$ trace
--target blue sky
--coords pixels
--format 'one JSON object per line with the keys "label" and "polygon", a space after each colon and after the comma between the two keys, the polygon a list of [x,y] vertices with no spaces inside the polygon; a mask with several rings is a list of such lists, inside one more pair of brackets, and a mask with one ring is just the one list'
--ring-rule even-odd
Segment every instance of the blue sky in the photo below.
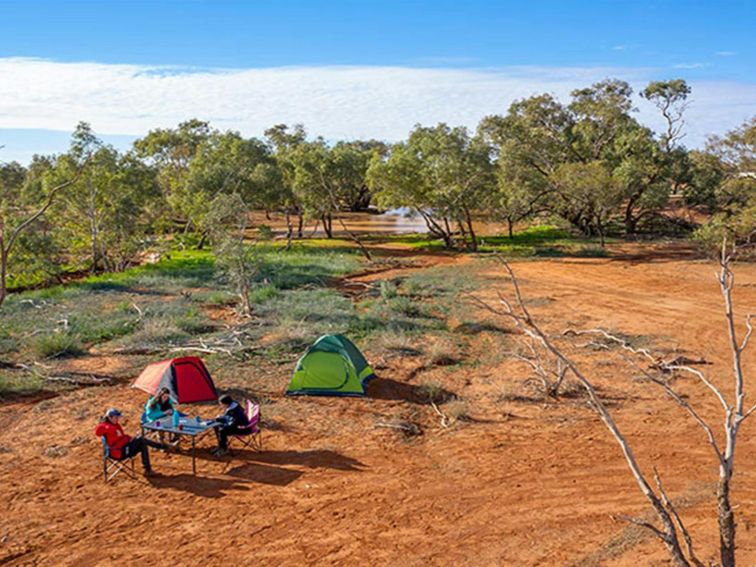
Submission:
{"label": "blue sky", "polygon": [[[684,77],[694,88],[689,145],[701,145],[707,133],[725,131],[756,112],[756,1],[517,1],[449,0],[211,1],[67,1],[7,0],[0,2],[0,124],[0,159],[27,159],[35,151],[64,150],[67,133],[81,118],[120,147],[152,127],[167,126],[195,115],[251,135],[259,135],[267,123],[304,121],[313,133],[331,138],[372,136],[398,140],[416,122],[444,120],[473,126],[485,113],[505,111],[511,100],[546,90],[565,98],[571,89],[611,75],[625,78],[638,88],[650,79]],[[653,123],[653,114],[639,103],[641,117]]]}

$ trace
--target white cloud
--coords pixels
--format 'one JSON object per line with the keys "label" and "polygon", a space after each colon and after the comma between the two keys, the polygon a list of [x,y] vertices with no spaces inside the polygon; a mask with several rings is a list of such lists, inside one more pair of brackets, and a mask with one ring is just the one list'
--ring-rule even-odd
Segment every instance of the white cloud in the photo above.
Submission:
{"label": "white cloud", "polygon": [[698,62],[694,63],[681,63],[673,65],[673,68],[678,69],[700,69],[708,66],[708,64]]}
{"label": "white cloud", "polygon": [[[656,70],[627,68],[563,68],[517,67],[478,69],[386,67],[292,67],[240,69],[193,69],[159,66],[119,65],[92,63],[63,63],[36,59],[0,58],[0,128],[35,128],[70,132],[81,119],[88,122],[101,134],[143,135],[151,128],[175,126],[178,122],[194,117],[209,120],[215,127],[238,130],[247,135],[261,135],[265,128],[277,123],[304,123],[310,133],[332,140],[371,137],[389,140],[401,140],[415,123],[431,124],[441,121],[474,127],[483,115],[504,112],[513,100],[548,91],[565,100],[571,90],[609,76],[628,80],[637,90],[656,74]],[[700,144],[707,133],[725,131],[756,112],[756,88],[755,84],[693,81],[694,101],[689,113],[689,144]],[[640,100],[641,119],[653,126],[658,126],[653,107]]]}
{"label": "white cloud", "polygon": [[729,57],[734,56],[738,53],[731,51],[719,51],[715,52],[715,55],[722,57]]}

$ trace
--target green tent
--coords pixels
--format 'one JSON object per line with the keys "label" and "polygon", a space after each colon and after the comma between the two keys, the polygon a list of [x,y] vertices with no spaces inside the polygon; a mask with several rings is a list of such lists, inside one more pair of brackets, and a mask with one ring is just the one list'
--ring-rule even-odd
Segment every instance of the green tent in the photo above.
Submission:
{"label": "green tent", "polygon": [[348,339],[341,335],[323,335],[305,353],[298,362],[286,393],[290,395],[364,396],[366,382],[375,375],[358,348]]}

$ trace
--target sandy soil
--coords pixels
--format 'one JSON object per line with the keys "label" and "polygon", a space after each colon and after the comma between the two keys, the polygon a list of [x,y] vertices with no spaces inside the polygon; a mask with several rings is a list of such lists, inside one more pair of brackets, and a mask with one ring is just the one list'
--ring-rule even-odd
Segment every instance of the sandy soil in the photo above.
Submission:
{"label": "sandy soil", "polygon": [[[124,386],[85,389],[49,399],[17,401],[0,406],[0,565],[212,565],[231,562],[278,565],[667,565],[665,550],[655,540],[611,519],[611,514],[643,514],[647,509],[614,442],[594,415],[577,400],[546,404],[501,399],[527,376],[526,370],[506,357],[490,355],[515,341],[507,332],[480,332],[468,353],[481,363],[428,369],[411,357],[374,360],[378,372],[367,399],[283,398],[289,367],[249,368],[248,387],[268,399],[262,410],[269,420],[263,453],[239,452],[220,461],[202,449],[195,478],[187,456],[153,453],[154,467],[163,475],[150,481],[119,479],[107,486],[101,479],[100,443],[92,434],[97,414],[111,404],[122,408],[131,419],[126,430],[134,433],[144,396]],[[568,326],[601,326],[646,338],[655,345],[703,355],[711,364],[705,368],[717,383],[727,384],[729,365],[720,299],[711,264],[661,255],[655,258],[529,261],[514,264],[533,310],[551,332]],[[717,469],[698,426],[623,367],[586,354],[580,361],[601,386],[646,472],[655,464],[678,503],[703,557],[710,558],[716,545],[713,487]],[[739,525],[739,563],[756,566],[756,418],[742,428],[734,487]],[[431,378],[466,401],[472,420],[444,430],[429,405],[418,403],[418,384]],[[742,309],[756,306],[756,265],[739,267],[736,301]],[[679,382],[708,418],[718,416],[716,403],[697,384]],[[422,425],[425,434],[408,441],[396,430],[375,425],[409,420]],[[492,263],[489,272],[493,287],[506,291],[507,283]],[[745,362],[750,370],[756,362],[754,348]]]}

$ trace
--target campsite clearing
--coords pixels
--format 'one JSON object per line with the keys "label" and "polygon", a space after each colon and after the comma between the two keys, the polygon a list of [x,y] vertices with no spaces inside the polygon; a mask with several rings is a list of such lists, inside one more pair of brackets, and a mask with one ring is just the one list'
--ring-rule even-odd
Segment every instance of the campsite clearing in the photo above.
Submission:
{"label": "campsite clearing", "polygon": [[[430,308],[420,299],[424,293],[438,299],[436,270],[445,269],[483,297],[509,291],[501,272],[487,259],[440,255],[438,269],[433,256],[423,253],[412,266],[349,278],[350,283],[383,281],[380,298],[344,296],[376,314],[393,300],[395,312],[429,309],[421,323],[431,330],[419,335],[408,329],[359,345],[378,376],[369,383],[367,398],[285,397],[295,358],[289,355],[256,357],[253,363],[209,358],[208,365],[218,388],[256,396],[262,403],[266,451],[216,459],[200,450],[201,472],[196,478],[187,472],[185,456],[156,453],[152,464],[163,475],[151,481],[103,483],[100,478],[100,450],[92,429],[99,411],[115,404],[129,417],[126,432],[136,432],[144,398],[126,383],[18,398],[0,404],[0,541],[0,564],[10,566],[42,564],[92,566],[129,562],[171,564],[208,565],[230,558],[252,557],[258,565],[612,565],[666,565],[666,551],[647,534],[611,519],[612,514],[644,515],[648,510],[615,444],[578,392],[559,403],[539,400],[523,384],[529,371],[506,354],[514,342],[510,327],[463,302],[461,309]],[[552,333],[569,326],[609,328],[658,348],[677,348],[706,357],[708,373],[724,385],[729,371],[720,298],[710,262],[693,259],[676,247],[649,247],[619,250],[610,258],[553,258],[514,263],[532,310]],[[596,379],[645,470],[656,464],[701,550],[716,549],[713,485],[717,469],[697,427],[676,407],[625,370],[586,353],[580,360]],[[750,421],[742,433],[733,492],[739,523],[739,559],[743,565],[756,564],[756,428]],[[738,265],[736,301],[741,307],[756,304],[756,265]],[[77,361],[78,369],[106,374],[124,364],[122,355],[110,353]],[[691,385],[685,390],[711,418],[718,408],[702,387]],[[404,304],[392,286],[412,286],[413,301]],[[432,400],[454,423],[445,428],[428,400]],[[446,331],[435,333],[433,324],[441,318]],[[277,328],[268,330],[260,340],[272,340]],[[752,369],[756,363],[752,350],[745,362]]]}

